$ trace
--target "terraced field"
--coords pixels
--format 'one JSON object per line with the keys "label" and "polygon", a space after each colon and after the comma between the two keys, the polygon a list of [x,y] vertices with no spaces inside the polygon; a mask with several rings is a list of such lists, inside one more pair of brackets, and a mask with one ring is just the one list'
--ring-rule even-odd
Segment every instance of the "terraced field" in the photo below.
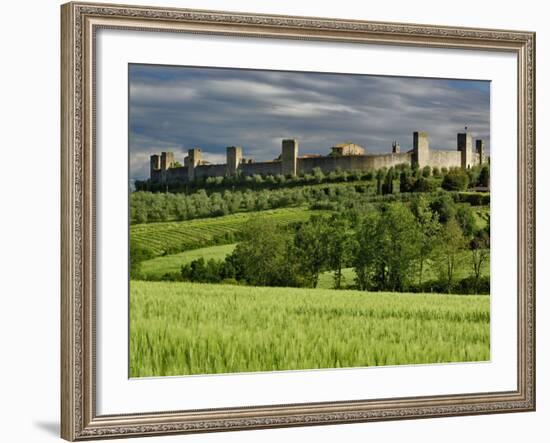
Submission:
{"label": "terraced field", "polygon": [[287,224],[306,220],[314,214],[319,214],[323,211],[311,211],[304,207],[302,208],[288,208],[256,212],[240,213],[214,218],[200,219],[178,222],[151,223],[134,225],[130,227],[131,240],[139,246],[151,250],[157,257],[168,251],[183,251],[200,248],[219,238],[222,242],[225,234],[238,232],[246,221],[255,216],[267,216],[281,224]]}

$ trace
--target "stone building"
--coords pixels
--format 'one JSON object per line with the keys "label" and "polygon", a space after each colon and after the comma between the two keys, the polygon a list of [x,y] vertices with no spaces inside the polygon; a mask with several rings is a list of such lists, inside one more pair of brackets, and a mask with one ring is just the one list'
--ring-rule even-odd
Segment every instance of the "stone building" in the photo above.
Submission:
{"label": "stone building", "polygon": [[358,155],[365,155],[366,149],[354,143],[348,142],[346,143],[338,144],[332,147],[331,148],[331,155],[335,156]]}
{"label": "stone building", "polygon": [[311,173],[316,167],[327,173],[337,169],[347,171],[358,170],[362,171],[407,164],[421,168],[427,166],[441,168],[460,167],[466,169],[488,161],[483,140],[475,140],[475,152],[471,133],[466,132],[457,134],[456,150],[436,150],[430,148],[428,134],[424,131],[413,132],[413,149],[402,153],[398,141],[393,141],[391,152],[372,154],[366,153],[364,148],[353,143],[345,143],[331,147],[331,152],[327,155],[310,155],[299,156],[298,141],[294,139],[283,139],[281,155],[273,161],[255,162],[250,159],[244,160],[242,147],[232,146],[226,148],[226,164],[210,164],[203,160],[200,148],[189,149],[183,167],[176,163],[172,152],[162,152],[160,156],[156,154],[150,156],[150,181],[156,183],[183,183],[202,178],[240,174],[246,176],[257,174],[265,176],[270,175],[295,175],[303,173]]}

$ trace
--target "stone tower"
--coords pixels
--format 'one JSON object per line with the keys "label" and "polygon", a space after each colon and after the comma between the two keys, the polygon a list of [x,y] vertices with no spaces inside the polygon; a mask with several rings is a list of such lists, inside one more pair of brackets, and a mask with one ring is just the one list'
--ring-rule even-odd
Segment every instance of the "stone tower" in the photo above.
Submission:
{"label": "stone tower", "polygon": [[471,134],[467,132],[463,133],[457,133],[457,150],[461,152],[461,167],[464,169],[469,169],[474,163],[473,153],[472,138]]}
{"label": "stone tower", "polygon": [[154,177],[156,172],[160,170],[161,166],[161,160],[159,155],[155,154],[150,156],[150,177]]}
{"label": "stone tower", "polygon": [[235,146],[231,146],[226,148],[226,175],[235,175],[237,172],[242,160],[242,148]]}
{"label": "stone tower", "polygon": [[392,153],[396,154],[400,153],[400,145],[397,141],[393,141],[392,144]]}
{"label": "stone tower", "polygon": [[281,173],[284,175],[297,175],[298,143],[297,139],[286,139],[282,141],[281,169]]}
{"label": "stone tower", "polygon": [[202,155],[200,148],[194,148],[188,150],[188,180],[192,182],[195,178],[195,168],[200,164]]}
{"label": "stone tower", "polygon": [[160,167],[164,172],[168,169],[173,165],[174,161],[174,156],[173,152],[163,152],[161,153],[160,164],[161,162]]}
{"label": "stone tower", "polygon": [[425,166],[429,165],[430,159],[429,142],[428,137],[428,133],[423,131],[419,132],[413,132],[413,152],[412,159],[413,165],[423,168]]}
{"label": "stone tower", "polygon": [[485,145],[484,140],[480,139],[476,139],[476,164],[483,164],[485,160]]}

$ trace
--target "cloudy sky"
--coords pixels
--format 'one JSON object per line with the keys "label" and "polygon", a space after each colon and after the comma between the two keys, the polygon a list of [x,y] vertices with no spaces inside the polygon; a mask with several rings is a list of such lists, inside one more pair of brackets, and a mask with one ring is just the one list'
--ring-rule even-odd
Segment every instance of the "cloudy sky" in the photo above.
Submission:
{"label": "cloudy sky", "polygon": [[421,130],[429,132],[430,148],[456,150],[456,134],[467,126],[475,138],[484,138],[489,149],[490,101],[490,83],[486,81],[429,79],[338,74],[138,65],[131,65],[129,71],[130,103],[130,178],[143,179],[148,177],[149,155],[171,150],[181,163],[188,148],[200,147],[206,160],[216,163],[224,163],[226,146],[243,146],[243,156],[259,161],[272,159],[280,155],[282,138],[298,138],[300,154],[313,153],[326,154],[334,144],[350,141],[366,147],[369,153],[390,152],[393,139],[400,142],[402,151],[412,148],[412,132]]}

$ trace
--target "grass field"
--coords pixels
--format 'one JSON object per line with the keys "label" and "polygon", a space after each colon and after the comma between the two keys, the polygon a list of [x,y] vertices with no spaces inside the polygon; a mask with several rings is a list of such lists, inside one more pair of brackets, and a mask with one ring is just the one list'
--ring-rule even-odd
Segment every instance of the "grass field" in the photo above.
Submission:
{"label": "grass field", "polygon": [[484,361],[490,358],[489,335],[489,296],[370,293],[365,292],[282,288],[266,288],[205,284],[131,281],[130,370],[133,377],[350,367],[474,361]]}
{"label": "grass field", "polygon": [[244,223],[252,217],[260,215],[266,216],[280,224],[287,224],[306,220],[313,215],[323,211],[312,211],[301,207],[299,208],[287,208],[254,212],[240,213],[213,218],[198,219],[179,222],[170,222],[139,224],[130,226],[130,238],[136,242],[137,246],[149,249],[156,255],[162,255],[166,250],[175,249],[184,251],[199,248],[215,238],[220,238],[225,234],[235,232],[241,229]]}
{"label": "grass field", "polygon": [[158,257],[141,263],[141,272],[147,277],[152,279],[159,278],[168,273],[175,273],[180,272],[181,266],[199,258],[206,260],[214,259],[219,260],[224,260],[227,255],[231,254],[236,246],[236,242],[235,244],[219,245],[191,250],[180,253]]}

